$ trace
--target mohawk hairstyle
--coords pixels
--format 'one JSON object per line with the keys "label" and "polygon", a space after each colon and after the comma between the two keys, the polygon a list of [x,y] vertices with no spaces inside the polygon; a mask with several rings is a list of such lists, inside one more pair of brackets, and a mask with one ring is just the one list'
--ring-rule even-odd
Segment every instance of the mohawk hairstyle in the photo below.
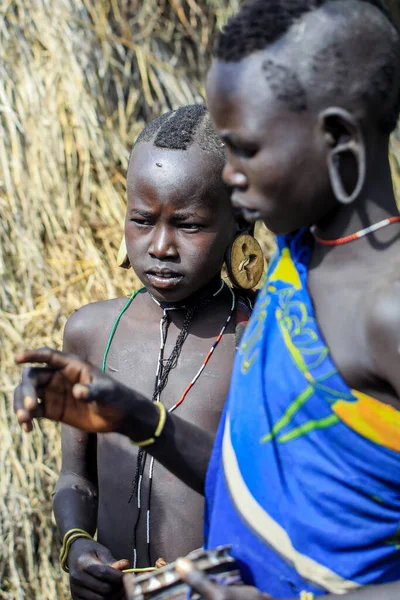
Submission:
{"label": "mohawk hairstyle", "polygon": [[[228,20],[216,40],[214,50],[215,57],[226,62],[237,62],[256,51],[261,50],[276,41],[285,34],[296,21],[306,13],[314,10],[326,4],[327,0],[280,0],[273,2],[262,0],[248,0],[235,15]],[[365,2],[376,7],[383,12],[388,19],[392,22],[390,15],[381,0],[362,0]]]}
{"label": "mohawk hairstyle", "polygon": [[[347,24],[337,22],[335,31],[319,44],[318,51],[307,55],[308,67],[281,64],[273,60],[266,60],[263,66],[263,73],[278,100],[285,102],[291,110],[298,111],[306,110],[308,95],[322,94],[322,90],[365,103],[368,112],[375,117],[382,131],[389,133],[395,128],[400,110],[400,34],[383,4],[383,0],[267,0],[251,0],[243,4],[238,13],[229,19],[216,41],[213,54],[218,60],[226,62],[239,62],[244,58],[271,45],[287,33],[309,13],[328,7],[335,18],[341,13],[348,15]],[[375,35],[370,46],[371,54],[367,57],[356,56],[360,62],[357,73],[345,48],[357,30],[368,26],[370,38]],[[376,23],[376,33],[371,33]]]}
{"label": "mohawk hairstyle", "polygon": [[138,144],[151,141],[155,147],[168,149],[185,151],[196,142],[203,151],[213,154],[222,161],[225,161],[225,152],[224,145],[213,127],[209,113],[204,105],[196,104],[185,106],[173,111],[164,114],[154,120],[145,127],[138,137],[133,147],[135,148]]}

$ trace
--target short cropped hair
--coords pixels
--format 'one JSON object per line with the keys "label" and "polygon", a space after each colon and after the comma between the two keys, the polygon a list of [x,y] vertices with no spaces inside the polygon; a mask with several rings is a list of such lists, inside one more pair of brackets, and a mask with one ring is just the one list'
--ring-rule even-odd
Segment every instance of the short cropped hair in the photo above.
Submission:
{"label": "short cropped hair", "polygon": [[204,105],[194,104],[182,107],[174,111],[171,111],[160,116],[147,125],[137,138],[133,148],[144,142],[152,142],[155,147],[168,149],[185,151],[196,142],[203,151],[214,154],[217,158],[221,159],[221,163],[225,161],[225,150],[224,145],[219,137],[212,124],[208,110]]}
{"label": "short cropped hair", "polygon": [[[263,72],[276,97],[287,104],[291,110],[298,111],[306,110],[311,96],[340,97],[348,102],[362,104],[365,108],[365,116],[370,115],[375,119],[380,130],[388,134],[395,128],[400,110],[400,35],[380,0],[253,0],[245,3],[238,12],[229,20],[216,40],[214,55],[218,60],[226,62],[238,62],[257,51],[263,50],[301,24],[310,13],[326,11],[329,33],[326,38],[316,30],[315,41],[311,41],[311,48],[304,48],[303,60],[295,64],[279,63],[275,58],[266,60],[263,66]],[[356,52],[354,58],[349,48],[357,48],[355,40],[366,40],[368,52]]]}

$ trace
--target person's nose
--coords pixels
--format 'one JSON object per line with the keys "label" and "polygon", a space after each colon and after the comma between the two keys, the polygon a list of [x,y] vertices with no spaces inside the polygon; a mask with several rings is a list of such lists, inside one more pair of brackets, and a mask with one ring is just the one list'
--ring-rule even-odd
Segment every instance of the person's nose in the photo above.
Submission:
{"label": "person's nose", "polygon": [[160,260],[167,259],[173,259],[179,256],[176,240],[174,233],[170,227],[166,226],[159,226],[154,228],[151,244],[149,248],[149,254]]}
{"label": "person's nose", "polygon": [[246,175],[245,175],[234,167],[230,162],[227,162],[224,167],[223,172],[223,178],[226,184],[230,186],[241,190],[245,190],[248,185],[248,181]]}

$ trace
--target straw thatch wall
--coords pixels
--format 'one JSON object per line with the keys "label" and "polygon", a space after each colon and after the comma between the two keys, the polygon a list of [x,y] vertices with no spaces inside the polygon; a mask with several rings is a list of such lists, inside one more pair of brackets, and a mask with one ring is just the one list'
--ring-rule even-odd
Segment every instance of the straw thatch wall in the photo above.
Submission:
{"label": "straw thatch wall", "polygon": [[[202,99],[202,80],[209,60],[210,45],[215,29],[238,4],[238,0],[112,0],[3,0],[0,4],[0,412],[0,598],[39,600],[68,598],[66,578],[61,575],[57,559],[59,545],[51,515],[51,497],[59,466],[60,450],[57,426],[43,422],[30,437],[21,434],[11,412],[11,394],[19,372],[13,365],[13,355],[23,347],[46,345],[61,347],[63,327],[68,316],[86,302],[116,296],[137,286],[134,273],[119,272],[114,263],[122,232],[125,197],[125,173],[130,145],[144,123],[167,109]],[[264,235],[265,249],[270,250],[270,240]]]}

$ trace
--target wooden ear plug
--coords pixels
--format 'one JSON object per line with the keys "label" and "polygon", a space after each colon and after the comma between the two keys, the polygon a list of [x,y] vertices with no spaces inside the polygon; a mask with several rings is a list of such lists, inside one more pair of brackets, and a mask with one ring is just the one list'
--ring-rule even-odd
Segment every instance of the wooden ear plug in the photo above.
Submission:
{"label": "wooden ear plug", "polygon": [[229,276],[233,285],[245,289],[250,289],[255,288],[261,279],[264,269],[264,256],[261,247],[255,238],[249,234],[241,234],[237,236],[228,250],[226,258],[226,264]]}

